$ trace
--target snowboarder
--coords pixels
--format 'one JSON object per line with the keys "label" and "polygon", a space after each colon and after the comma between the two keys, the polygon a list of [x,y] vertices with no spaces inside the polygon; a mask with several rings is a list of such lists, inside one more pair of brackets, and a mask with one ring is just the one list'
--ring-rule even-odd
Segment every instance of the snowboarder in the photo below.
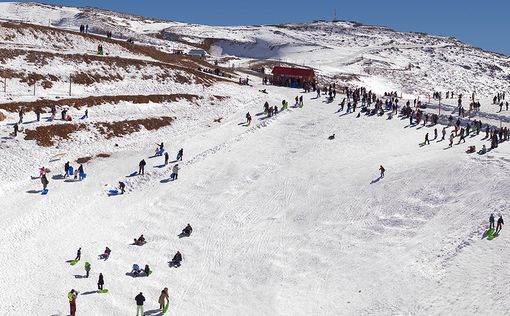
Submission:
{"label": "snowboarder", "polygon": [[70,316],[75,316],[76,314],[76,301],[78,293],[78,292],[73,289],[68,293],[68,297],[70,306]]}
{"label": "snowboarder", "polygon": [[182,256],[180,252],[178,250],[170,263],[170,266],[175,267],[180,267],[182,259]]}
{"label": "snowboarder", "polygon": [[91,269],[91,264],[89,262],[85,262],[84,266],[86,273],[86,278],[90,277],[89,276],[89,273]]}
{"label": "snowboarder", "polygon": [[489,218],[489,222],[490,226],[489,229],[494,229],[494,225],[495,221],[494,215],[492,212]]}
{"label": "snowboarder", "polygon": [[100,273],[99,276],[97,286],[98,284],[98,290],[103,290],[104,280],[102,273]]}
{"label": "snowboarder", "polygon": [[252,118],[249,112],[246,114],[246,118],[247,122],[246,125],[249,126],[251,124]]}
{"label": "snowboarder", "polygon": [[147,277],[149,276],[151,272],[150,268],[148,264],[146,264],[144,268],[144,272]]}
{"label": "snowboarder", "polygon": [[183,155],[183,148],[181,148],[178,153],[176,159],[178,161],[182,161]]}
{"label": "snowboarder", "polygon": [[124,194],[125,192],[125,188],[126,186],[124,182],[119,181],[119,188],[121,192],[121,194]]}
{"label": "snowboarder", "polygon": [[160,296],[159,297],[158,302],[160,305],[160,310],[163,310],[164,306],[169,302],[168,288],[166,286],[161,292]]}
{"label": "snowboarder", "polygon": [[384,178],[385,170],[385,169],[381,164],[379,169],[380,171],[380,178]]}
{"label": "snowboarder", "polygon": [[77,254],[75,260],[75,261],[79,261],[81,258],[81,247],[77,250]]}
{"label": "snowboarder", "polygon": [[65,170],[65,174],[64,176],[65,178],[69,176],[69,170],[70,164],[68,160],[65,164],[64,168]]}
{"label": "snowboarder", "polygon": [[143,306],[145,299],[142,292],[140,292],[135,298],[135,299],[137,306],[137,312],[136,316],[142,316],[144,315],[144,311]]}
{"label": "snowboarder", "polygon": [[165,152],[164,155],[164,165],[167,165],[169,160],[169,156],[168,152]]}
{"label": "snowboarder", "polygon": [[144,170],[146,163],[144,159],[142,159],[139,163],[139,171],[138,173],[143,175],[144,174]]}
{"label": "snowboarder", "polygon": [[503,224],[504,226],[504,222],[501,214],[500,217],[499,217],[497,222],[496,229],[495,233],[497,234],[501,231]]}
{"label": "snowboarder", "polygon": [[190,236],[192,232],[192,228],[189,223],[187,225],[182,231],[181,235],[188,237]]}
{"label": "snowboarder", "polygon": [[171,180],[173,181],[178,179],[178,172],[180,168],[179,167],[177,163],[176,165],[174,165],[172,169]]}

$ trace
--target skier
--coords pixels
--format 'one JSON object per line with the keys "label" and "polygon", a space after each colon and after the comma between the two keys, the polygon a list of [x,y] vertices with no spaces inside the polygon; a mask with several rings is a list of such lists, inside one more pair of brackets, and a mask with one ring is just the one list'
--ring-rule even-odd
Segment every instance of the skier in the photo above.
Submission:
{"label": "skier", "polygon": [[192,232],[192,228],[189,223],[188,223],[186,227],[183,229],[181,234],[184,236],[188,237],[190,236]]}
{"label": "skier", "polygon": [[49,182],[46,176],[46,174],[43,174],[41,177],[41,181],[43,188],[43,190],[46,190],[47,188],[47,184],[48,186]]}
{"label": "skier", "polygon": [[169,160],[169,156],[168,152],[165,152],[164,155],[164,165],[167,165]]}
{"label": "skier", "polygon": [[173,181],[178,179],[178,172],[180,168],[179,167],[177,163],[176,165],[174,165],[172,169],[171,180]]}
{"label": "skier", "polygon": [[144,170],[146,163],[144,159],[142,159],[139,163],[139,171],[138,173],[143,175],[144,174]]}
{"label": "skier", "polygon": [[124,182],[119,181],[119,188],[121,192],[121,194],[124,194],[125,192],[125,186],[126,186]]}
{"label": "skier", "polygon": [[159,297],[158,302],[160,305],[160,310],[163,310],[164,306],[169,302],[168,288],[166,286],[161,292],[160,296]]}
{"label": "skier", "polygon": [[497,234],[501,231],[502,227],[504,224],[503,219],[501,214],[500,217],[499,217],[497,222],[496,229],[495,233]]}
{"label": "skier", "polygon": [[76,314],[76,301],[78,293],[78,292],[73,289],[68,293],[68,297],[70,306],[70,316],[75,316]]}
{"label": "skier", "polygon": [[100,273],[99,276],[97,286],[98,284],[98,290],[103,290],[104,280],[102,273]]}
{"label": "skier", "polygon": [[86,278],[90,277],[89,276],[89,273],[91,268],[91,264],[89,262],[85,262],[84,269],[85,267],[86,274]]}
{"label": "skier", "polygon": [[146,264],[144,268],[144,272],[147,277],[149,276],[151,272],[150,268],[148,264]]}
{"label": "skier", "polygon": [[65,170],[65,174],[64,176],[65,178],[69,176],[69,170],[70,164],[68,160],[65,164],[64,168]]}
{"label": "skier", "polygon": [[137,312],[136,316],[143,316],[144,314],[143,304],[145,300],[145,297],[144,297],[142,292],[140,292],[135,298],[135,299],[137,306]]}
{"label": "skier", "polygon": [[75,260],[75,261],[79,261],[81,258],[81,247],[77,250],[77,254]]}
{"label": "skier", "polygon": [[489,222],[490,226],[489,229],[493,229],[494,227],[495,220],[494,215],[492,212],[489,218]]}
{"label": "skier", "polygon": [[182,161],[183,155],[183,148],[181,148],[178,153],[176,159],[178,161]]}
{"label": "skier", "polygon": [[180,267],[182,259],[182,256],[180,252],[178,250],[170,263],[171,266],[174,267]]}
{"label": "skier", "polygon": [[246,118],[247,122],[246,125],[249,126],[251,124],[252,118],[249,112],[246,114]]}
{"label": "skier", "polygon": [[141,273],[141,270],[138,264],[133,264],[131,273],[136,277],[137,276]]}
{"label": "skier", "polygon": [[380,178],[384,178],[385,170],[385,169],[381,164],[379,169],[380,171]]}

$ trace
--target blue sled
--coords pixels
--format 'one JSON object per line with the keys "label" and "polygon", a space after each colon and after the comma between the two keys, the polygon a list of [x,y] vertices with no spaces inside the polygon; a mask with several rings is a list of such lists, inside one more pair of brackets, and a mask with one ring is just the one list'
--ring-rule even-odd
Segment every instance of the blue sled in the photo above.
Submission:
{"label": "blue sled", "polygon": [[74,175],[74,169],[71,165],[69,168],[69,175]]}
{"label": "blue sled", "polygon": [[138,172],[136,171],[127,176],[128,177],[133,177],[138,175]]}
{"label": "blue sled", "polygon": [[45,189],[41,191],[41,195],[47,195],[48,193],[48,189]]}

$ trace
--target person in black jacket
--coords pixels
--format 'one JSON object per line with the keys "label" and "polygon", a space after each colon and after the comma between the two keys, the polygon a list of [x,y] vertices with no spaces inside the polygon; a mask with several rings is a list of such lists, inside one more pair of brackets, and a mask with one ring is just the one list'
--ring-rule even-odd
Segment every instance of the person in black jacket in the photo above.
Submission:
{"label": "person in black jacket", "polygon": [[139,164],[139,171],[138,173],[143,175],[144,174],[144,170],[146,163],[144,159],[142,159]]}
{"label": "person in black jacket", "polygon": [[502,216],[500,214],[500,216],[497,222],[496,229],[495,233],[498,235],[502,228],[503,223],[504,224]]}
{"label": "person in black jacket", "polygon": [[170,264],[172,267],[179,267],[181,265],[182,257],[181,253],[178,250],[177,252],[174,256]]}
{"label": "person in black jacket", "polygon": [[98,284],[98,290],[103,290],[104,280],[102,273],[100,273],[98,280],[97,286]]}
{"label": "person in black jacket", "polygon": [[192,232],[192,228],[189,223],[188,223],[186,227],[182,230],[182,235],[189,237],[190,236]]}
{"label": "person in black jacket", "polygon": [[68,177],[69,175],[69,169],[70,165],[69,161],[67,162],[66,162],[64,167],[65,171],[65,173],[64,177]]}
{"label": "person in black jacket", "polygon": [[135,298],[135,299],[137,306],[137,316],[139,315],[143,316],[144,315],[143,304],[145,300],[145,297],[144,297],[142,292],[140,292]]}

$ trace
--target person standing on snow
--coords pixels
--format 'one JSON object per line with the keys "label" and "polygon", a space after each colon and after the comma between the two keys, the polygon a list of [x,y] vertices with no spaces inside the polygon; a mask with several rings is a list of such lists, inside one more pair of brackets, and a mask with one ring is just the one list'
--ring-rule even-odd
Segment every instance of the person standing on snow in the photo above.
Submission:
{"label": "person standing on snow", "polygon": [[86,278],[90,277],[89,276],[89,275],[91,268],[91,264],[89,262],[85,262],[84,267],[84,268],[86,272]]}
{"label": "person standing on snow", "polygon": [[251,124],[252,118],[249,112],[246,114],[246,118],[247,122],[246,124],[249,126]]}
{"label": "person standing on snow", "polygon": [[73,289],[68,293],[68,297],[70,306],[70,316],[75,316],[76,314],[76,301],[78,293],[78,292]]}
{"label": "person standing on snow", "polygon": [[144,316],[144,311],[143,306],[145,299],[142,292],[140,292],[135,298],[135,299],[137,306],[137,316]]}
{"label": "person standing on snow", "polygon": [[183,148],[181,148],[178,153],[176,159],[178,161],[182,161],[183,155]]}
{"label": "person standing on snow", "polygon": [[164,155],[164,165],[167,165],[169,160],[169,156],[168,152],[165,152]]}
{"label": "person standing on snow", "polygon": [[98,290],[103,290],[104,280],[102,273],[100,273],[99,276],[97,286],[98,284]]}
{"label": "person standing on snow", "polygon": [[445,138],[446,132],[446,127],[443,127],[442,132],[442,136],[441,140],[442,142]]}
{"label": "person standing on snow", "polygon": [[125,192],[125,186],[126,186],[124,182],[120,181],[119,182],[119,188],[121,192],[121,194],[124,194]]}
{"label": "person standing on snow", "polygon": [[454,136],[455,138],[453,131],[450,135],[449,140],[450,140],[449,147],[452,147],[453,146]]}
{"label": "person standing on snow", "polygon": [[77,250],[77,254],[75,260],[75,261],[79,261],[81,258],[81,247]]}
{"label": "person standing on snow", "polygon": [[489,229],[494,229],[494,225],[495,221],[494,215],[492,212],[489,218],[489,222],[490,226]]}
{"label": "person standing on snow", "polygon": [[168,289],[166,286],[161,292],[161,293],[159,297],[158,302],[160,305],[159,309],[162,310],[167,303],[168,305],[169,299]]}
{"label": "person standing on snow", "polygon": [[46,174],[45,174],[41,176],[41,181],[43,188],[43,190],[46,190],[49,183],[49,181],[46,176]]}
{"label": "person standing on snow", "polygon": [[65,178],[69,176],[69,172],[70,164],[68,160],[65,164],[64,168],[65,170],[65,174],[64,176]]}
{"label": "person standing on snow", "polygon": [[424,145],[430,144],[429,138],[429,134],[427,133],[426,132],[425,138]]}
{"label": "person standing on snow", "polygon": [[171,177],[172,181],[177,180],[178,178],[178,172],[180,168],[179,168],[178,164],[177,164],[173,166],[172,171]]}
{"label": "person standing on snow", "polygon": [[495,233],[497,234],[501,231],[502,227],[504,224],[503,219],[501,214],[497,222],[496,229]]}
{"label": "person standing on snow", "polygon": [[385,173],[385,169],[381,164],[379,169],[380,171],[380,178],[384,178]]}
{"label": "person standing on snow", "polygon": [[144,170],[146,163],[144,159],[142,159],[139,163],[139,171],[138,173],[143,175],[144,174]]}

